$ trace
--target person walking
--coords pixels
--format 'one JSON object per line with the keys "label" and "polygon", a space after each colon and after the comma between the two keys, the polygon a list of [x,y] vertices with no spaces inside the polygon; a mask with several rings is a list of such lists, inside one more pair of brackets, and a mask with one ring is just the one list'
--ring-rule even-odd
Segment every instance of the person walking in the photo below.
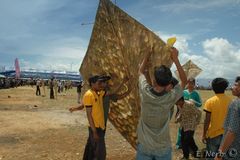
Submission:
{"label": "person walking", "polygon": [[39,79],[37,79],[36,84],[36,95],[39,96],[41,95],[40,87],[41,83]]}
{"label": "person walking", "polygon": [[50,99],[54,99],[54,88],[53,90],[54,86],[53,78],[51,78],[51,80],[49,82],[50,95]]}
{"label": "person walking", "polygon": [[81,90],[83,86],[83,81],[80,81],[77,86],[77,103],[81,104],[80,103]]}
{"label": "person walking", "polygon": [[53,80],[53,83],[54,93],[56,100],[58,96],[58,82],[56,78]]}
{"label": "person walking", "polygon": [[45,97],[46,96],[45,89],[45,82],[42,78],[41,80],[41,88],[42,86],[43,95],[41,96]]}

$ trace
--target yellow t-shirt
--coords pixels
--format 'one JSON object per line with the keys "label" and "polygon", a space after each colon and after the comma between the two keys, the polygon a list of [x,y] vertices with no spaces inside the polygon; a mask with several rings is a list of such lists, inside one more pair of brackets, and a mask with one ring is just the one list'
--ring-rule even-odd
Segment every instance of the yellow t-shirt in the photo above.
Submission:
{"label": "yellow t-shirt", "polygon": [[83,101],[84,107],[88,107],[91,106],[92,108],[92,116],[94,123],[95,127],[98,128],[105,129],[104,117],[103,102],[103,97],[105,93],[104,91],[99,92],[97,93],[94,91],[90,89],[84,94],[83,99]]}
{"label": "yellow t-shirt", "polygon": [[224,133],[224,129],[223,126],[224,122],[228,109],[228,105],[230,104],[231,100],[231,98],[224,94],[216,94],[216,95],[206,101],[204,107],[204,111],[212,113],[211,114],[210,124],[207,132],[207,137],[209,138],[213,138],[220,135]]}

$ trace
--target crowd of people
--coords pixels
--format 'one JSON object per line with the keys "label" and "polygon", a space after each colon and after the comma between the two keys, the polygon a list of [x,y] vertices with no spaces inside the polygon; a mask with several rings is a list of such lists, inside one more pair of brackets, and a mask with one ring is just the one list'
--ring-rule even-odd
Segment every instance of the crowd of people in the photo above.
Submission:
{"label": "crowd of people", "polygon": [[[65,91],[65,92],[73,87],[73,85],[79,85],[77,84],[81,83],[81,81],[77,82],[74,84],[73,83],[72,81],[68,80],[58,80],[55,78],[53,78],[48,80],[44,80],[39,78],[35,78],[25,79],[20,78],[4,77],[5,78],[0,78],[0,89],[15,88],[19,86],[29,86],[33,87],[36,86],[36,94],[37,96],[41,95],[45,96],[45,88],[43,87],[48,86],[48,88],[52,79],[53,79],[54,85],[54,91],[57,93],[61,93]],[[44,93],[44,94],[40,94],[43,93]]]}
{"label": "crowd of people", "polygon": [[[50,99],[57,99],[58,95],[63,94],[61,93],[65,93],[70,89],[72,89],[73,85],[72,81],[68,80],[67,81],[59,80],[55,79],[57,78],[52,78],[48,80],[45,80],[38,78],[37,79],[33,81],[33,85],[36,85],[36,96],[41,96],[45,97],[46,96],[46,92],[45,85],[50,91]],[[80,80],[77,85],[77,91],[78,93],[81,92],[81,88],[79,88],[79,84],[83,84],[82,83]]]}
{"label": "crowd of people", "polygon": [[10,78],[6,77],[8,78],[3,77],[5,78],[0,78],[0,89],[14,88],[19,86],[23,86],[28,84],[28,81],[23,79]]}
{"label": "crowd of people", "polygon": [[[183,155],[182,159],[189,159],[191,153],[194,158],[202,158],[219,160],[222,159],[240,159],[240,92],[240,77],[237,77],[232,89],[232,94],[237,98],[233,100],[224,93],[229,84],[227,80],[223,78],[215,78],[212,82],[212,88],[215,95],[207,100],[203,107],[203,105],[200,94],[195,89],[195,78],[187,78],[184,71],[178,59],[178,50],[175,48],[171,48],[171,58],[175,65],[179,73],[180,81],[176,80],[172,75],[171,70],[167,67],[163,65],[155,67],[153,80],[149,76],[149,64],[152,51],[146,54],[139,68],[139,89],[141,110],[137,130],[137,147],[136,160],[168,160],[172,159],[172,152],[169,127],[169,123],[174,111],[172,107],[177,106],[177,112],[175,116],[175,122],[180,124],[179,125],[176,147],[182,150]],[[111,77],[106,75],[93,75],[88,80],[90,89],[84,93],[82,100],[79,106],[70,108],[71,112],[79,110],[86,109],[87,117],[89,124],[89,135],[83,157],[84,160],[105,160],[106,156],[105,137],[110,101],[116,101],[125,97],[132,91],[131,86],[125,93],[118,95],[118,90],[110,94],[110,89],[109,81],[111,81]],[[202,133],[202,141],[206,146],[206,151],[202,153],[195,142],[194,137],[194,133],[202,117],[202,107],[204,112],[204,127]],[[120,89],[123,84],[129,82],[130,77],[127,77],[119,86]]]}

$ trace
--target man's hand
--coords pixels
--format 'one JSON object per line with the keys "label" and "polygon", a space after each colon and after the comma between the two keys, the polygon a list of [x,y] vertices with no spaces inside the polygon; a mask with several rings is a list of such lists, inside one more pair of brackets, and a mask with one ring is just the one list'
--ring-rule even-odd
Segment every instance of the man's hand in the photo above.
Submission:
{"label": "man's hand", "polygon": [[178,50],[175,48],[173,47],[169,50],[171,50],[171,58],[174,62],[178,61]]}
{"label": "man's hand", "polygon": [[71,113],[78,110],[82,110],[84,107],[85,106],[81,103],[78,107],[73,107],[69,108],[69,110]]}
{"label": "man's hand", "polygon": [[83,110],[84,109],[84,105],[82,103],[78,106],[78,110]]}
{"label": "man's hand", "polygon": [[71,113],[75,111],[77,109],[75,107],[71,107],[70,109],[69,107],[69,110]]}
{"label": "man's hand", "polygon": [[180,120],[180,114],[178,114],[175,118],[175,123],[178,123]]}
{"label": "man's hand", "polygon": [[95,142],[99,141],[99,137],[97,133],[97,131],[93,131],[93,138]]}
{"label": "man's hand", "polygon": [[139,74],[144,74],[146,67],[147,69],[147,65],[149,62],[149,60],[154,51],[154,47],[152,46],[150,46],[150,51],[146,53],[145,54],[143,60],[140,65],[139,68],[139,72],[138,70]]}
{"label": "man's hand", "polygon": [[205,145],[207,143],[206,138],[207,140],[206,135],[203,135],[202,137],[202,141]]}

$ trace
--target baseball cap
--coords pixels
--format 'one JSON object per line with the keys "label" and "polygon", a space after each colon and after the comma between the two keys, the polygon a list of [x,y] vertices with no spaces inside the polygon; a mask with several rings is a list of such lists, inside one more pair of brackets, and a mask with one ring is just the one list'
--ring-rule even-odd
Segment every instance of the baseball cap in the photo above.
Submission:
{"label": "baseball cap", "polygon": [[92,75],[94,76],[90,76],[88,80],[89,84],[94,83],[95,83],[99,80],[100,76],[98,75]]}
{"label": "baseball cap", "polygon": [[104,82],[105,82],[111,79],[111,77],[107,75],[103,75],[99,76],[99,81]]}

